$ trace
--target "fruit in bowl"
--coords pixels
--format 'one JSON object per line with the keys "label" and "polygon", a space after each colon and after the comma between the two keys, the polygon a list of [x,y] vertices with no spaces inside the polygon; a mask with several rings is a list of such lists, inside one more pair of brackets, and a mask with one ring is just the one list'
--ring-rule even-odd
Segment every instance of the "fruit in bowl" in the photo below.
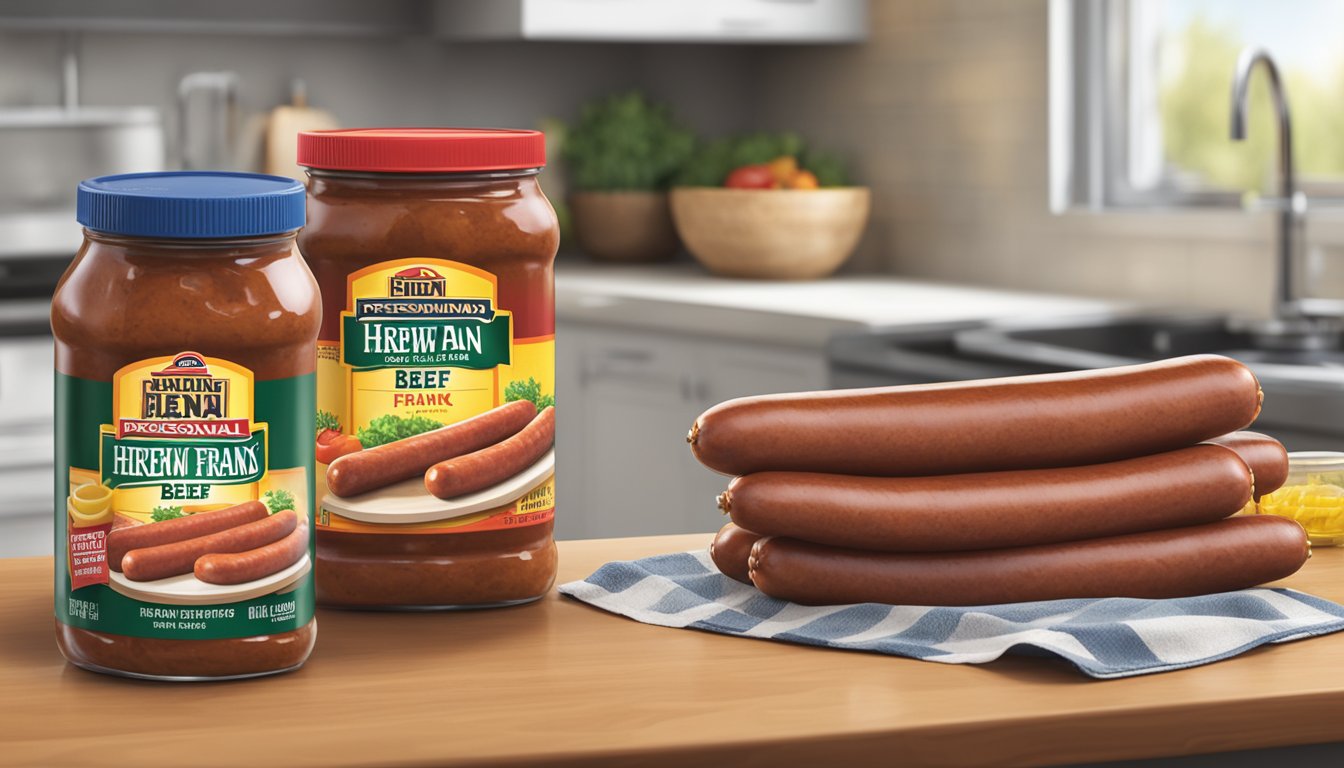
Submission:
{"label": "fruit in bowl", "polygon": [[730,171],[724,182],[723,187],[731,189],[818,189],[819,181],[813,172],[799,168],[797,158],[785,154],[766,163],[741,166]]}
{"label": "fruit in bowl", "polygon": [[682,241],[695,258],[710,271],[723,276],[766,279],[816,279],[832,274],[851,256],[865,230],[870,208],[869,189],[846,185],[843,169],[832,157],[810,152],[792,135],[757,134],[736,139],[722,140],[702,149],[684,168],[671,192],[672,216]]}

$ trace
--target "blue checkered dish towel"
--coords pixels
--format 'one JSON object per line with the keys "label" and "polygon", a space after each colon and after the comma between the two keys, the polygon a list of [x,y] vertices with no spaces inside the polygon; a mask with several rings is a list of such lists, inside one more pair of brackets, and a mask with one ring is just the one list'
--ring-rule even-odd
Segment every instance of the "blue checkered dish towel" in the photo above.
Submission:
{"label": "blue checkered dish towel", "polygon": [[1278,643],[1344,630],[1344,606],[1289,589],[1258,589],[1190,598],[1158,600],[1120,598],[1062,600],[967,608],[896,606],[873,604],[809,607],[770,598],[717,572],[705,550],[608,563],[586,579],[561,585],[558,591],[607,611],[650,624],[842,649],[861,650],[947,663],[986,663],[1007,653],[1059,655],[1094,678],[1115,678],[1187,668],[1229,658],[1266,643]]}

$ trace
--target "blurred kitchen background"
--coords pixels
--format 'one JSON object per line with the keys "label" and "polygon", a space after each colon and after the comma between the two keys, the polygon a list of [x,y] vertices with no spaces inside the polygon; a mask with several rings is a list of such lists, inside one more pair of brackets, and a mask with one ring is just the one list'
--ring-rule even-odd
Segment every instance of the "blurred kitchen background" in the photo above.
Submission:
{"label": "blurred kitchen background", "polygon": [[[694,464],[681,438],[698,412],[728,397],[777,391],[944,380],[1107,365],[1195,352],[1225,352],[1253,364],[1268,396],[1260,427],[1296,449],[1344,449],[1344,378],[1340,338],[1344,187],[1344,5],[1328,0],[266,0],[7,0],[0,8],[0,488],[0,557],[50,551],[52,397],[47,298],[81,238],[72,214],[76,181],[92,175],[167,167],[253,169],[292,173],[293,132],[306,127],[390,125],[540,126],[549,132],[555,163],[543,176],[567,228],[557,269],[560,429],[560,536],[572,538],[715,530],[721,521],[712,500],[726,482]],[[1233,141],[1238,55],[1249,107]],[[1242,50],[1257,48],[1273,57],[1282,91],[1270,90],[1269,65]],[[1291,123],[1293,175],[1284,176],[1282,127]],[[785,186],[789,192],[703,190],[723,186]]]}

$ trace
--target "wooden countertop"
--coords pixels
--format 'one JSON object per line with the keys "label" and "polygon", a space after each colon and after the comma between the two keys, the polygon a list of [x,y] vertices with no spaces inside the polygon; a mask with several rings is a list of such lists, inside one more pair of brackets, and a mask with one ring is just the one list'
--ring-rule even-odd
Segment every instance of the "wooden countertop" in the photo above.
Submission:
{"label": "wooden countertop", "polygon": [[[1203,668],[1113,681],[1091,681],[1059,661],[1015,657],[983,666],[955,666],[647,626],[554,595],[533,606],[484,612],[424,614],[321,612],[317,650],[304,670],[275,678],[199,685],[148,683],[92,674],[64,664],[52,640],[50,559],[0,560],[0,763],[115,766],[233,765],[338,766],[729,764],[742,767],[817,764],[1006,765],[1098,761],[1344,740],[1344,633],[1263,649]],[[702,547],[709,535],[562,542],[561,581],[585,577],[605,561]],[[1344,600],[1344,550],[1321,550],[1287,585],[1336,601]]]}

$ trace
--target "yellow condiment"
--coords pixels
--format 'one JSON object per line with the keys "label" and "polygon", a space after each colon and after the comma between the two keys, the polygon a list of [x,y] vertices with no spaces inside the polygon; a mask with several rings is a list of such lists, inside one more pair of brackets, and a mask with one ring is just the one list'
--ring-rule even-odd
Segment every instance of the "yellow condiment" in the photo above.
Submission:
{"label": "yellow condiment", "polygon": [[113,490],[99,483],[88,483],[74,487],[68,500],[67,510],[75,527],[90,527],[112,522],[114,514],[112,506]]}
{"label": "yellow condiment", "polygon": [[1306,483],[1285,486],[1261,498],[1258,511],[1262,514],[1273,514],[1293,519],[1304,527],[1313,545],[1330,545],[1344,543],[1344,487],[1326,482],[1319,476],[1308,475]]}

